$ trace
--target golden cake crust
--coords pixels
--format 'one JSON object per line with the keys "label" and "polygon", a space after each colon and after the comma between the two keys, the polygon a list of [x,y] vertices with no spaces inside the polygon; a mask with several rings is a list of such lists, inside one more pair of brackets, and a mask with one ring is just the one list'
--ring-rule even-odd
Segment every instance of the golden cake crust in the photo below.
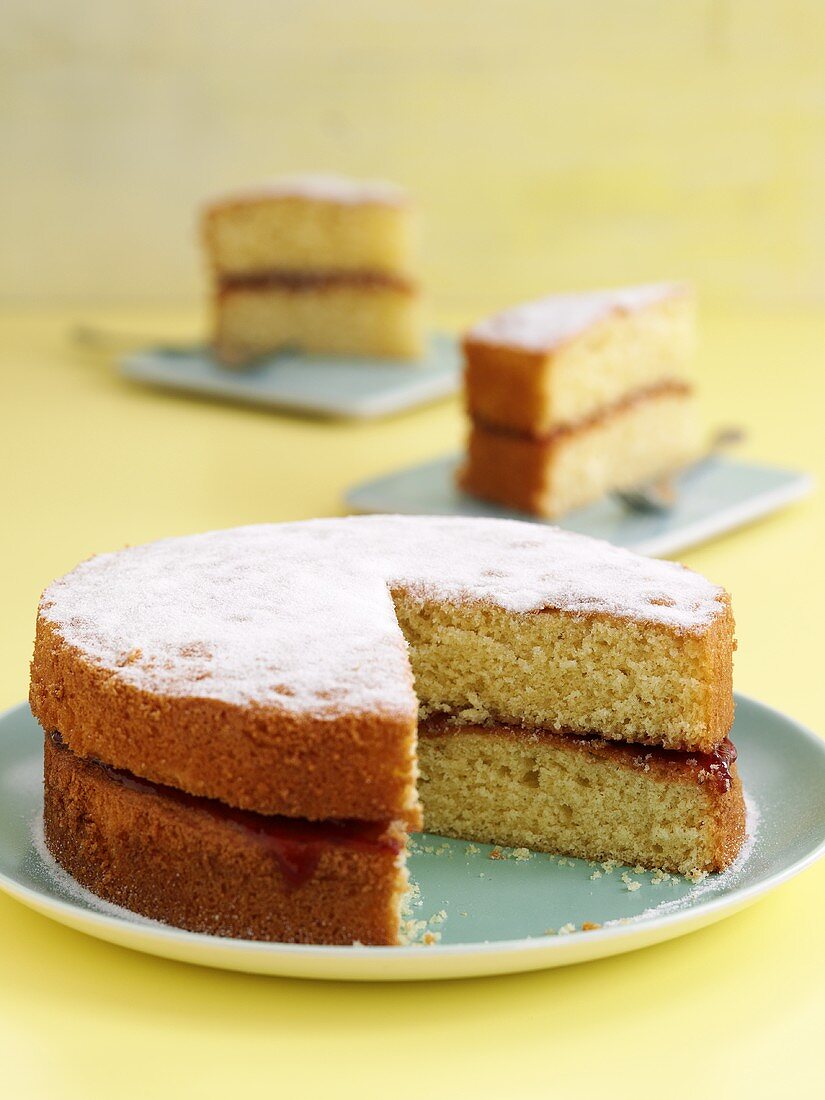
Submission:
{"label": "golden cake crust", "polygon": [[421,826],[420,806],[410,803],[410,776],[416,741],[414,716],[342,715],[321,719],[260,706],[243,707],[213,699],[165,695],[139,689],[89,662],[76,647],[66,644],[55,625],[39,615],[32,668],[30,706],[46,732],[58,731],[72,751],[82,757],[94,757],[153,781],[259,813],[304,817],[312,819],[359,818],[370,820],[405,819],[411,829]]}
{"label": "golden cake crust", "polygon": [[290,882],[270,850],[254,834],[205,809],[181,805],[164,794],[133,790],[109,777],[101,768],[56,745],[46,736],[44,826],[46,845],[54,857],[77,881],[103,899],[154,919],[197,932],[247,939],[318,944],[393,944],[398,942],[400,901],[407,882],[400,857],[406,837],[401,824],[386,826],[387,845],[366,849],[355,846],[323,845],[316,866],[306,881]]}

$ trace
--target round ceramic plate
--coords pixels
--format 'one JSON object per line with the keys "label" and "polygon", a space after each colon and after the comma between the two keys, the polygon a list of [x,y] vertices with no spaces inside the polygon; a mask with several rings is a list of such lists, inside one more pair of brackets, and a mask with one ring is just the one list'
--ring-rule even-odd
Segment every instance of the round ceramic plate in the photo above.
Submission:
{"label": "round ceramic plate", "polygon": [[0,887],[20,901],[64,924],[116,944],[183,961],[257,973],[332,979],[399,980],[466,977],[567,965],[644,947],[694,930],[735,912],[813,862],[825,849],[825,741],[783,715],[748,698],[738,697],[734,733],[749,810],[749,838],[741,855],[729,871],[697,882],[655,873],[637,873],[630,868],[503,849],[490,859],[492,848],[423,834],[415,836],[409,870],[416,887],[406,929],[416,941],[405,947],[328,947],[250,942],[190,933],[144,919],[97,900],[56,867],[43,848],[41,826],[42,736],[26,705],[0,716]]}

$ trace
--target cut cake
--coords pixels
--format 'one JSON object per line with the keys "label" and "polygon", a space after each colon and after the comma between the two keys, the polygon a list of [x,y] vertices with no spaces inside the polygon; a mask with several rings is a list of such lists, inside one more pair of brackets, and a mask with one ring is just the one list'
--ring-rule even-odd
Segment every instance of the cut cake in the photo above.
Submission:
{"label": "cut cake", "polygon": [[46,733],[45,841],[58,861],[92,891],[144,914],[190,929],[251,938],[323,943],[394,943],[399,937],[406,833],[424,823],[433,832],[590,858],[614,858],[683,872],[720,870],[732,861],[744,837],[744,805],[729,733],[733,716],[731,673],[733,626],[728,595],[692,571],[558,530],[507,521],[390,517],[366,517],[244,528],[164,541],[93,558],[47,588],[40,605],[31,686],[31,705]]}

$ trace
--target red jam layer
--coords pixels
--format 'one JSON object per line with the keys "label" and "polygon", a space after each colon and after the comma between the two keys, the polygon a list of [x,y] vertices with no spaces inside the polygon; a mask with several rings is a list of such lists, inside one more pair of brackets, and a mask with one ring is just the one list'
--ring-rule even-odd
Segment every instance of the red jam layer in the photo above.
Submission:
{"label": "red jam layer", "polygon": [[[582,744],[598,742],[606,749],[621,753],[636,767],[643,768],[653,762],[671,763],[689,767],[694,772],[698,783],[707,784],[720,793],[729,791],[732,781],[732,769],[737,757],[737,751],[733,742],[726,738],[715,747],[712,753],[674,750],[619,740],[605,739],[602,734],[594,732],[584,734],[566,730],[546,730],[501,723],[501,725],[472,727],[473,732],[497,732],[518,737],[543,738],[556,738],[573,741]],[[468,728],[455,725],[447,719],[436,718],[422,723],[419,728],[419,737],[435,737],[459,732]]]}
{"label": "red jam layer", "polygon": [[737,758],[737,751],[733,742],[726,738],[715,747],[713,753],[700,753],[671,750],[655,747],[632,745],[625,742],[617,742],[623,749],[631,750],[634,757],[642,764],[652,759],[688,765],[695,768],[699,783],[707,783],[722,793],[726,793],[730,788],[732,780],[732,768]]}
{"label": "red jam layer", "polygon": [[693,387],[687,383],[674,380],[666,380],[656,384],[635,390],[619,399],[578,420],[560,424],[548,431],[539,432],[505,427],[499,424],[492,424],[473,414],[472,418],[474,423],[487,433],[523,440],[529,440],[537,445],[550,446],[560,438],[598,426],[646,401],[666,396],[687,396],[693,393]]}
{"label": "red jam layer", "polygon": [[[312,878],[325,848],[340,847],[374,853],[386,851],[398,853],[403,846],[401,840],[390,834],[388,822],[372,822],[352,819],[315,821],[278,815],[265,815],[232,807],[215,799],[192,795],[172,787],[147,780],[92,758],[75,757],[82,763],[98,769],[111,781],[137,793],[154,795],[171,801],[182,807],[208,814],[216,820],[235,827],[265,847],[275,859],[286,882],[294,889]],[[57,731],[50,735],[55,747],[66,752],[72,751]]]}
{"label": "red jam layer", "polygon": [[414,289],[413,284],[401,277],[392,274],[359,270],[317,271],[272,270],[238,275],[228,275],[220,277],[218,289],[220,295],[235,290],[254,290],[272,288],[294,292],[324,290],[339,287],[353,287],[366,290],[389,288],[401,292],[409,293]]}

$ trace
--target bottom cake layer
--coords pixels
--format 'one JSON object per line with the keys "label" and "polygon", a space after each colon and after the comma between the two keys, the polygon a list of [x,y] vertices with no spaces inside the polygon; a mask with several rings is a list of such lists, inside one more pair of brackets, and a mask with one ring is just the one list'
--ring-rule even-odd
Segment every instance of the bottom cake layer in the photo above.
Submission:
{"label": "bottom cake layer", "polygon": [[605,411],[605,415],[541,438],[507,432],[475,422],[471,429],[467,461],[460,475],[460,486],[472,495],[550,518],[596,501],[612,490],[630,488],[669,474],[696,460],[701,454],[701,434],[695,397],[688,391],[678,388],[654,392]]}
{"label": "bottom cake layer", "polygon": [[322,944],[397,944],[401,903],[408,884],[404,861],[406,833],[403,823],[311,822],[235,810],[221,803],[151,783],[105,765],[75,756],[57,737],[46,736],[44,759],[44,828],[46,845],[53,856],[78,882],[102,898],[143,915],[192,931],[246,939]]}
{"label": "bottom cake layer", "polygon": [[[257,940],[323,944],[398,944],[401,906],[407,886],[404,823],[316,822],[251,813],[147,781],[99,762],[78,757],[54,734],[44,740],[44,828],[47,847],[61,866],[94,894],[135,912],[192,931]],[[420,792],[428,831],[467,840],[518,847],[599,861],[609,859],[682,873],[723,870],[734,860],[745,838],[745,807],[732,744],[725,740],[712,755],[680,752],[510,726],[462,726],[431,718],[419,727]]]}
{"label": "bottom cake layer", "polygon": [[419,728],[419,790],[428,831],[462,839],[525,848],[594,860],[616,859],[624,863],[684,873],[722,870],[734,860],[745,838],[745,807],[732,744],[726,740],[713,755],[694,754],[512,727],[458,726],[432,720]]}
{"label": "bottom cake layer", "polygon": [[423,325],[419,295],[414,289],[391,282],[342,279],[293,285],[280,282],[227,286],[217,296],[215,344],[218,356],[228,365],[239,365],[285,348],[293,347],[314,353],[347,354],[415,360],[422,356],[424,349]]}

